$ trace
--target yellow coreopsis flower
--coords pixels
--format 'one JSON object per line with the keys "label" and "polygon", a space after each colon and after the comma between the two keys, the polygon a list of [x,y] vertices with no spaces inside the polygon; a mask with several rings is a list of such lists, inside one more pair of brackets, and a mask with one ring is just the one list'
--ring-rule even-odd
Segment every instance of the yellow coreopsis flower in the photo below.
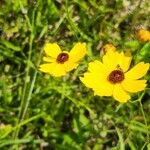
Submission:
{"label": "yellow coreopsis flower", "polygon": [[146,42],[146,41],[150,41],[150,32],[148,30],[142,29],[138,31],[138,36],[140,40]]}
{"label": "yellow coreopsis flower", "polygon": [[40,66],[39,70],[43,72],[48,73],[52,75],[57,77],[65,75],[68,72],[72,70],[78,66],[78,61],[85,56],[86,52],[86,44],[84,43],[78,43],[74,46],[70,52],[66,51],[62,51],[59,46],[55,43],[48,43],[44,46],[44,50],[47,56],[42,59],[47,63],[40,65]]}
{"label": "yellow coreopsis flower", "polygon": [[147,63],[141,62],[139,63],[131,69],[129,71],[130,62],[131,64],[132,57],[130,53],[125,53],[125,54],[122,52],[120,53],[116,51],[108,51],[103,57],[101,62],[97,60],[93,62],[89,63],[88,72],[84,73],[84,77],[80,77],[80,80],[88,87],[93,89],[95,95],[104,96],[113,96],[113,98],[122,103],[126,102],[131,98],[129,93],[133,93],[141,91],[146,87],[146,80],[138,80],[146,74],[149,68],[149,64]]}

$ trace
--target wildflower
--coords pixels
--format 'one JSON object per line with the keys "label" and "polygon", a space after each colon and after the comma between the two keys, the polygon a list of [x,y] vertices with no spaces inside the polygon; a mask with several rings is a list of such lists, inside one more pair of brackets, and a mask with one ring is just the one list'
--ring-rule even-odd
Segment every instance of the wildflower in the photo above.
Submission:
{"label": "wildflower", "polygon": [[140,40],[144,42],[149,41],[150,41],[150,32],[148,30],[142,29],[138,31],[138,36]]}
{"label": "wildflower", "polygon": [[116,47],[114,45],[110,44],[107,44],[103,46],[103,51],[106,52],[111,51],[109,50],[116,51]]}
{"label": "wildflower", "polygon": [[66,51],[62,51],[59,46],[55,43],[48,43],[44,46],[44,50],[47,56],[42,58],[47,63],[41,64],[39,70],[46,73],[50,74],[57,77],[59,76],[63,76],[64,75],[68,72],[72,70],[78,66],[78,61],[82,58],[83,58],[86,53],[86,44],[84,43],[78,43],[74,46],[70,52]]}
{"label": "wildflower", "polygon": [[124,53],[122,52],[120,53],[116,51],[108,51],[103,57],[101,62],[97,60],[93,62],[89,63],[88,72],[84,73],[84,77],[80,77],[80,80],[88,87],[93,89],[95,95],[104,96],[113,96],[113,98],[122,103],[126,102],[131,98],[129,93],[133,93],[141,91],[146,87],[146,80],[138,80],[146,74],[149,68],[149,64],[147,63],[141,62],[139,63],[131,69],[129,71],[130,62],[131,64],[132,57],[130,53]]}

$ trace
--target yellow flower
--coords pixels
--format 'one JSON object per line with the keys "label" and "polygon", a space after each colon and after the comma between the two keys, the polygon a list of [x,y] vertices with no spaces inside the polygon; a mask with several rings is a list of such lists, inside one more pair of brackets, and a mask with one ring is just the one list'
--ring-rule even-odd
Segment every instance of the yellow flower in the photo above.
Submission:
{"label": "yellow flower", "polygon": [[103,51],[106,52],[111,51],[109,50],[116,51],[116,47],[114,45],[110,44],[107,44],[103,46]]}
{"label": "yellow flower", "polygon": [[120,53],[116,51],[108,51],[103,57],[101,62],[97,60],[93,62],[89,63],[88,72],[84,73],[84,77],[80,77],[80,80],[88,87],[93,89],[95,95],[104,96],[113,96],[113,98],[122,103],[126,102],[131,98],[129,93],[133,93],[141,91],[146,87],[146,80],[138,80],[146,74],[149,68],[149,64],[147,63],[141,62],[136,65],[132,69],[128,70],[132,59],[132,57],[130,53],[125,53],[125,54],[122,52]]}
{"label": "yellow flower", "polygon": [[150,32],[148,30],[142,29],[138,31],[138,36],[140,40],[146,42],[146,41],[150,41]]}
{"label": "yellow flower", "polygon": [[83,58],[86,53],[86,44],[84,43],[78,43],[74,46],[70,52],[66,51],[62,51],[59,46],[55,43],[48,43],[44,46],[44,50],[47,56],[42,59],[47,63],[40,65],[40,66],[39,70],[46,73],[50,74],[57,77],[65,75],[68,72],[72,70],[78,66],[78,61],[82,58]]}

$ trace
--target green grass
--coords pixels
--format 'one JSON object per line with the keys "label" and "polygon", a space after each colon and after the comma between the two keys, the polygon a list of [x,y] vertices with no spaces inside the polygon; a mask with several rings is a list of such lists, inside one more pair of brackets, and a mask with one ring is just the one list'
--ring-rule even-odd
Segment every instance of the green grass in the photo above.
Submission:
{"label": "green grass", "polygon": [[[80,81],[79,78],[87,69],[88,62],[99,58],[100,51],[103,45],[108,43],[112,43],[120,50],[124,50],[129,49],[134,56],[133,63],[141,61],[149,62],[150,58],[150,43],[143,43],[139,41],[136,36],[136,32],[140,27],[150,29],[150,15],[149,17],[150,7],[149,0],[138,1],[114,0],[109,1],[103,0],[89,0],[85,1],[77,0],[1,0],[0,3],[0,150],[15,150],[19,149],[24,150],[110,150],[150,150],[149,138],[150,134],[150,74],[145,77],[148,81],[148,85],[144,92],[137,93],[132,96],[132,100],[124,104],[120,104],[111,98],[94,96],[92,91],[84,86]],[[79,67],[65,76],[60,78],[56,78],[42,73],[38,71],[39,64],[42,63],[43,49],[43,45],[47,42],[56,42],[65,49],[70,50],[73,45],[78,41],[87,43],[88,50],[88,54],[81,62]]]}

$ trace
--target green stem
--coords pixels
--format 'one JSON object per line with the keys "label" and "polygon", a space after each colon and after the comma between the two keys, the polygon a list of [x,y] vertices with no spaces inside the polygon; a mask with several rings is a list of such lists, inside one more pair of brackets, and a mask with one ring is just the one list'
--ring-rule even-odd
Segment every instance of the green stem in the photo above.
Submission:
{"label": "green stem", "polygon": [[147,141],[149,141],[149,134],[148,125],[145,115],[144,110],[142,105],[141,100],[139,102],[142,115],[143,115],[145,126],[146,124],[147,136]]}
{"label": "green stem", "polygon": [[146,127],[147,133],[147,141],[149,141],[149,132],[148,125],[144,111],[143,107],[142,102],[141,102],[143,97],[145,93],[145,91],[144,91],[138,100],[140,107],[141,111],[144,121]]}
{"label": "green stem", "polygon": [[30,64],[32,49],[32,45],[33,41],[32,32],[31,34],[29,46],[29,53],[28,57],[27,66],[25,80],[25,84],[23,92],[23,95],[21,101],[21,108],[19,112],[19,118],[21,122],[24,118],[26,111],[25,107],[26,108],[28,106],[29,100],[31,97],[31,93],[33,89],[33,85],[35,81],[36,75],[37,71],[36,70],[33,78],[35,80],[32,80],[31,85],[29,91],[30,92],[26,95],[27,90],[28,92],[28,86],[30,83],[30,79],[31,81],[30,77],[29,72],[30,74]]}
{"label": "green stem", "polygon": [[[147,140],[146,143],[149,143],[149,130],[148,125],[144,111],[143,107],[142,102],[141,102],[144,95],[145,95],[145,90],[138,99],[131,103],[139,102],[140,108],[144,121],[144,123],[146,127],[147,133],[146,132],[147,136],[146,135]],[[145,146],[143,146],[143,148],[141,149],[143,149],[146,145],[144,143]]]}
{"label": "green stem", "polygon": [[[31,79],[30,78],[30,74],[29,76],[30,70],[30,62],[31,58],[32,46],[33,39],[31,35],[30,40],[29,47],[29,51],[27,63],[26,72],[25,79],[25,83],[23,89],[21,100],[20,108],[19,111],[18,120],[17,124],[21,122],[24,118],[26,112],[25,112],[28,106],[28,105],[31,95],[27,94],[28,90],[28,87]],[[15,140],[18,136],[20,128],[18,128],[14,134],[14,138]],[[29,90],[30,94],[32,90],[30,86],[30,92]]]}
{"label": "green stem", "polygon": [[[31,34],[30,33],[29,49],[28,57],[27,62],[26,70],[25,81],[22,93],[21,101],[18,117],[17,125],[24,119],[29,103],[33,89],[36,77],[37,71],[35,71],[33,79],[31,83],[30,82],[31,78],[30,80],[30,70],[31,66],[30,65],[32,50],[32,46],[34,37],[33,33],[33,29],[29,19],[27,15],[25,13],[25,18],[30,30]],[[19,134],[20,128],[20,126],[14,133],[14,139],[17,139]],[[19,2],[21,10],[23,10],[23,6],[20,0],[19,1]],[[29,85],[30,87],[28,91],[28,89]],[[16,146],[15,149],[18,149]]]}

